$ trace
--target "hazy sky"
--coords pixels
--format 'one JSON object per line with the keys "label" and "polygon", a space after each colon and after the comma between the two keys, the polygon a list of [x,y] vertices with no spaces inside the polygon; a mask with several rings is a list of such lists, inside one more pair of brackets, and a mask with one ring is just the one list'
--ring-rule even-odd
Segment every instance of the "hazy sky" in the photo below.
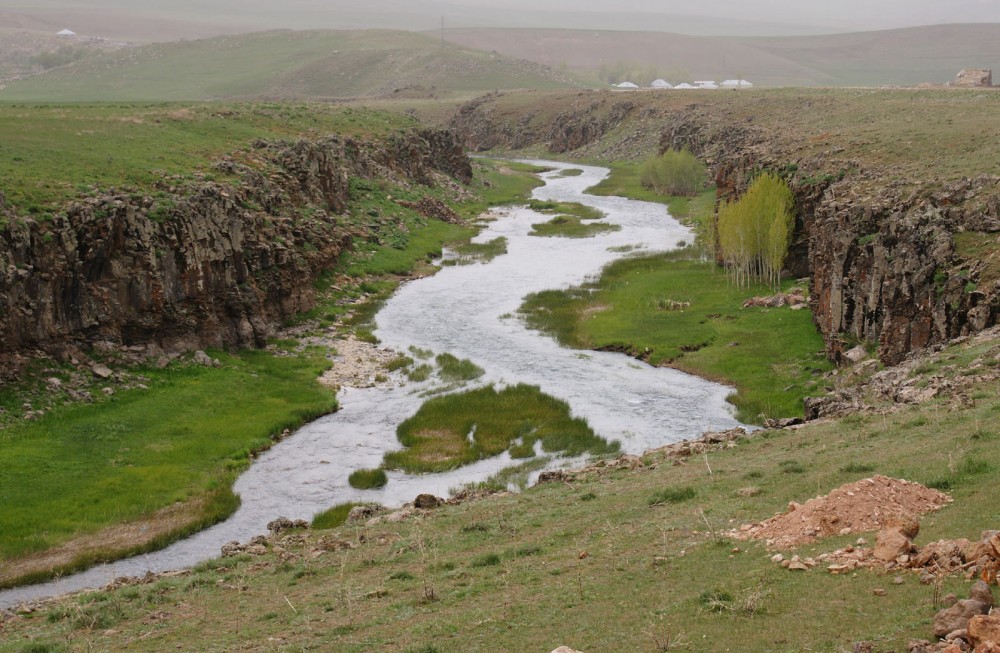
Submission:
{"label": "hazy sky", "polygon": [[290,27],[340,28],[377,27],[428,30],[440,25],[442,17],[450,27],[526,27],[651,30],[693,34],[746,35],[847,32],[946,23],[1000,23],[1000,0],[520,0],[0,0],[0,27],[47,30],[65,18],[64,22],[85,23],[96,34],[103,22],[112,25],[124,21],[172,21],[172,26],[187,25],[198,34]]}

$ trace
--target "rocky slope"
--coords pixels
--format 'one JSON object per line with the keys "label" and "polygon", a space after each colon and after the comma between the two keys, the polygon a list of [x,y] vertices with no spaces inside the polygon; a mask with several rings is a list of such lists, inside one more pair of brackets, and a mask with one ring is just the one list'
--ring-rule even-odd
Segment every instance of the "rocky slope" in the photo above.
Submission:
{"label": "rocky slope", "polygon": [[376,141],[334,136],[315,141],[260,142],[217,163],[217,170],[231,182],[164,180],[158,188],[136,193],[110,190],[72,202],[50,220],[41,222],[23,218],[0,198],[0,372],[11,376],[40,349],[65,361],[82,356],[89,347],[122,348],[153,359],[167,352],[209,347],[260,346],[282,319],[313,306],[316,275],[331,267],[356,237],[377,239],[380,216],[365,215],[361,221],[350,217],[351,181],[355,178],[382,179],[397,185],[469,182],[472,166],[452,133],[438,130],[416,130]]}
{"label": "rocky slope", "polygon": [[[996,325],[1000,307],[996,250],[996,235],[1000,230],[1000,177],[991,175],[944,177],[927,164],[913,165],[912,143],[879,125],[860,136],[850,132],[853,142],[838,142],[822,119],[801,117],[809,111],[821,116],[826,104],[839,108],[828,96],[796,97],[789,92],[776,97],[744,94],[674,94],[598,92],[556,98],[540,96],[533,102],[505,102],[496,94],[465,103],[449,121],[460,133],[464,144],[471,149],[515,149],[543,146],[554,153],[607,159],[638,158],[669,148],[689,148],[707,162],[714,173],[721,200],[743,192],[756,171],[767,168],[784,176],[795,192],[798,220],[787,268],[796,276],[811,276],[811,305],[831,357],[838,358],[860,340],[878,345],[881,360],[896,364],[909,352]],[[873,104],[849,98],[842,103],[857,102],[858,122]],[[949,127],[943,125],[933,138],[947,140]],[[892,147],[905,154],[889,162]],[[945,108],[941,119],[952,123]]]}

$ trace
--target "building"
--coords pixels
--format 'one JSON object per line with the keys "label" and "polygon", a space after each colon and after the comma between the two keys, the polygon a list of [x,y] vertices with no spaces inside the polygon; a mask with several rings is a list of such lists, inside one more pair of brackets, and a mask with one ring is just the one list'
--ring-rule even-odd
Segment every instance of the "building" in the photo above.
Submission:
{"label": "building", "polygon": [[667,81],[661,78],[662,79],[657,79],[650,83],[650,87],[656,89],[670,89],[674,86]]}
{"label": "building", "polygon": [[73,38],[78,35],[73,31],[68,29],[64,29],[56,33],[57,36],[67,38]]}
{"label": "building", "polygon": [[725,80],[719,85],[724,88],[749,88],[754,87],[752,83],[746,80],[742,79],[729,80]]}

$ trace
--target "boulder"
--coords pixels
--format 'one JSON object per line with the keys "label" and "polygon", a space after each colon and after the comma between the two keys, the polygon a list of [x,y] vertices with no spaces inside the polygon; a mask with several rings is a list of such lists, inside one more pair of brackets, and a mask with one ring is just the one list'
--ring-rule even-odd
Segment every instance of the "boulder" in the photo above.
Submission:
{"label": "boulder", "polygon": [[439,507],[443,502],[443,500],[431,494],[424,493],[417,496],[414,501],[414,507],[422,509],[431,509]]}
{"label": "boulder", "polygon": [[361,506],[356,506],[351,509],[348,515],[348,521],[351,522],[367,520],[376,515],[379,511],[375,506],[367,505],[363,505]]}
{"label": "boulder", "polygon": [[971,599],[958,601],[955,605],[938,612],[934,619],[933,632],[936,637],[942,638],[954,631],[968,628],[970,620],[975,616],[988,614],[990,606],[983,602]]}
{"label": "boulder", "polygon": [[989,615],[978,615],[971,618],[968,625],[968,639],[977,651],[988,643],[995,645],[1000,645],[1000,614],[993,614]]}
{"label": "boulder", "polygon": [[995,603],[990,587],[984,581],[980,580],[973,584],[970,593],[970,599],[982,602],[988,606],[993,607]]}
{"label": "boulder", "polygon": [[878,560],[885,562],[890,562],[902,555],[908,555],[913,549],[913,545],[910,539],[905,533],[903,529],[897,526],[893,526],[884,528],[879,532],[873,556]]}
{"label": "boulder", "polygon": [[857,364],[866,358],[868,354],[866,349],[863,346],[859,345],[843,353],[843,358],[851,364]]}
{"label": "boulder", "polygon": [[105,365],[101,364],[95,364],[91,369],[92,374],[97,378],[102,379],[107,379],[113,377],[113,372],[110,368]]}

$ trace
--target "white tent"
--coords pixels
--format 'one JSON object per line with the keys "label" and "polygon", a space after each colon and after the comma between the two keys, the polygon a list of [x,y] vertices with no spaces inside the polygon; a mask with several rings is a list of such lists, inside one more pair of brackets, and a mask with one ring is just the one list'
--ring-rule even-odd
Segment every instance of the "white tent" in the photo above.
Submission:
{"label": "white tent", "polygon": [[753,86],[751,82],[741,79],[736,80],[726,80],[721,83],[721,87],[732,88],[749,88]]}
{"label": "white tent", "polygon": [[674,87],[667,81],[663,79],[657,79],[650,83],[650,88],[661,89],[670,89]]}
{"label": "white tent", "polygon": [[680,89],[684,90],[689,89],[693,89],[698,88],[688,83],[682,83],[672,87],[675,89]]}
{"label": "white tent", "polygon": [[640,86],[628,81],[626,81],[615,85],[617,88],[630,89],[636,89]]}
{"label": "white tent", "polygon": [[709,80],[704,81],[695,81],[694,86],[701,89],[718,89],[719,87],[715,81]]}
{"label": "white tent", "polygon": [[68,29],[64,29],[58,32],[57,31],[57,36],[70,37],[75,37],[77,34],[73,31]]}

